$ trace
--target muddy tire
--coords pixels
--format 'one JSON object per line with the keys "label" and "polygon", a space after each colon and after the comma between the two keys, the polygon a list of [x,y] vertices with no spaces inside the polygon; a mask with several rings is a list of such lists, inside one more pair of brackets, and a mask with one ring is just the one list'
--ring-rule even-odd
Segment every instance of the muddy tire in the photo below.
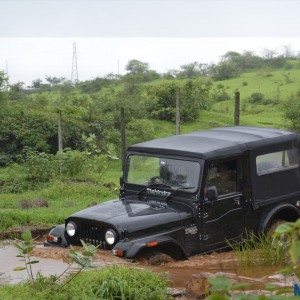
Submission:
{"label": "muddy tire", "polygon": [[170,256],[164,253],[160,252],[151,252],[146,254],[145,257],[149,265],[160,265],[165,263],[174,262],[174,259]]}
{"label": "muddy tire", "polygon": [[267,234],[273,235],[277,227],[282,224],[286,222],[287,221],[281,220],[274,220],[268,227],[266,231]]}

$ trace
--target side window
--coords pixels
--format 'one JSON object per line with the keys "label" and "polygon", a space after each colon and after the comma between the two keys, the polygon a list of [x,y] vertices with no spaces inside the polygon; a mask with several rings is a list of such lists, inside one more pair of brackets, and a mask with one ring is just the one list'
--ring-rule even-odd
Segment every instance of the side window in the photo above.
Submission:
{"label": "side window", "polygon": [[212,163],[209,168],[207,173],[206,182],[206,187],[213,186],[217,188],[219,196],[220,196],[232,193],[237,192],[237,161],[235,160],[233,161]]}
{"label": "side window", "polygon": [[263,175],[280,171],[289,168],[299,167],[298,166],[297,152],[296,149],[290,149],[288,150],[280,151],[262,155],[256,157],[256,161],[257,175],[259,176]]}

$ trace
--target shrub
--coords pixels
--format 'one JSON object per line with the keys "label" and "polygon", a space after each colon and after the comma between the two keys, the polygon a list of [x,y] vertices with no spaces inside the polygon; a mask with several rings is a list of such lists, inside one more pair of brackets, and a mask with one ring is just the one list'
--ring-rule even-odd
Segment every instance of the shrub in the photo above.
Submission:
{"label": "shrub", "polygon": [[61,175],[68,177],[73,177],[77,175],[79,175],[83,173],[88,156],[86,152],[82,152],[75,150],[71,150],[67,149],[67,150],[63,152],[59,152],[56,157],[59,164],[60,171]]}
{"label": "shrub", "polygon": [[232,246],[237,256],[238,263],[241,267],[253,265],[258,266],[258,265],[265,266],[279,265],[283,265],[288,262],[288,255],[287,250],[290,245],[280,243],[275,241],[274,240],[271,234],[261,234],[257,236],[251,233],[250,232],[242,244],[237,244]]}
{"label": "shrub", "polygon": [[47,154],[43,152],[39,153],[28,151],[26,157],[24,167],[26,168],[27,180],[33,182],[37,183],[42,182],[47,182],[54,178],[54,177],[57,173],[57,166],[55,156],[51,154]]}
{"label": "shrub", "polygon": [[137,119],[129,122],[126,127],[127,131],[126,133],[127,135],[127,141],[128,145],[129,145],[145,141],[150,140],[154,138],[154,128],[153,124],[150,120],[142,119]]}
{"label": "shrub", "polygon": [[152,98],[152,102],[148,101],[146,108],[148,113],[149,117],[162,120],[173,121],[175,120],[176,92],[179,89],[180,93],[181,122],[187,122],[195,120],[199,116],[200,110],[208,109],[209,105],[209,96],[212,83],[210,80],[196,79],[198,80],[190,80],[183,82],[165,82],[161,84],[148,86],[147,89],[148,96]]}
{"label": "shrub", "polygon": [[287,61],[284,67],[285,70],[288,70],[293,69],[293,64],[292,63],[288,61],[288,63]]}
{"label": "shrub", "polygon": [[242,86],[248,86],[248,82],[247,81],[243,81],[242,84]]}
{"label": "shrub", "polygon": [[150,271],[119,266],[112,266],[106,267],[96,271],[89,271],[81,273],[68,284],[64,286],[58,283],[51,277],[38,277],[34,286],[29,283],[18,284],[13,286],[9,285],[0,286],[0,299],[33,299],[37,300],[50,299],[56,300],[61,299],[112,299],[151,300],[160,300],[167,299],[167,283],[166,278]]}
{"label": "shrub", "polygon": [[254,93],[253,93],[250,95],[249,102],[254,104],[255,103],[261,103],[264,99],[265,96],[261,93],[260,92],[256,92]]}
{"label": "shrub", "polygon": [[300,130],[300,105],[299,96],[295,97],[297,98],[292,98],[286,102],[286,103],[284,106],[284,115],[285,119],[289,121],[291,127],[295,130]]}

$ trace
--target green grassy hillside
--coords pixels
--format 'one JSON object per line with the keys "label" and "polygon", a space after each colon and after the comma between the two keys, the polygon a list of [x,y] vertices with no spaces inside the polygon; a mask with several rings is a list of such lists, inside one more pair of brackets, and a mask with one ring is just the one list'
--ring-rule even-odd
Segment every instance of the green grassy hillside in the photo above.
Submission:
{"label": "green grassy hillside", "polygon": [[[247,125],[286,128],[290,125],[284,118],[284,106],[287,100],[298,92],[300,88],[300,73],[299,62],[292,64],[293,68],[288,70],[282,69],[277,70],[263,69],[243,74],[236,78],[213,82],[213,89],[222,88],[231,99],[224,101],[212,101],[209,109],[200,111],[200,115],[195,121],[182,124],[181,131],[184,133],[221,126],[228,126],[233,125],[234,92],[239,89],[241,96],[241,125]],[[113,162],[101,180],[97,180],[97,173],[89,179],[83,178],[79,180],[64,180],[56,179],[46,184],[24,191],[0,192],[0,230],[29,224],[39,226],[61,223],[69,214],[84,208],[93,203],[98,203],[118,196],[118,180],[120,173],[120,162]],[[41,112],[46,114],[54,110],[56,101],[59,96],[59,92],[44,92],[31,95],[32,99],[32,106],[41,106]],[[175,133],[175,126],[174,122],[150,119],[153,126],[153,135],[157,138],[171,135]],[[0,168],[0,183],[7,181],[16,182],[26,176],[15,167]],[[24,203],[37,200],[42,199],[47,200],[47,207],[24,207]],[[264,101],[257,103],[251,103],[248,98],[254,93],[263,93]],[[143,85],[157,85],[171,81],[160,79]],[[97,92],[92,96],[76,90],[76,95],[86,97],[97,97]],[[116,84],[114,88],[119,91],[123,84]],[[72,114],[78,114],[74,107]],[[115,133],[117,141],[119,133]],[[79,113],[84,113],[82,109]],[[56,117],[53,113],[52,118]]]}

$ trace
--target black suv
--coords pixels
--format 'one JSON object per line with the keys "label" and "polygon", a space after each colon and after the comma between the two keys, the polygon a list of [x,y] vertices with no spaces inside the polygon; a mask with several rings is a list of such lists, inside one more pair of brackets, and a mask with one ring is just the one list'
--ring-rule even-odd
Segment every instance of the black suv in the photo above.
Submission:
{"label": "black suv", "polygon": [[72,244],[79,244],[81,239],[105,249],[112,250],[115,255],[132,258],[151,249],[168,254],[175,258],[186,257],[196,253],[208,252],[228,247],[228,241],[241,241],[245,232],[259,233],[267,230],[275,223],[281,220],[294,221],[300,217],[300,134],[278,129],[247,127],[237,127],[221,128],[158,139],[138,144],[128,148],[121,184],[119,199],[88,208],[72,215],[65,220],[65,225],[59,225],[52,229],[47,238],[47,243],[65,246]]}

